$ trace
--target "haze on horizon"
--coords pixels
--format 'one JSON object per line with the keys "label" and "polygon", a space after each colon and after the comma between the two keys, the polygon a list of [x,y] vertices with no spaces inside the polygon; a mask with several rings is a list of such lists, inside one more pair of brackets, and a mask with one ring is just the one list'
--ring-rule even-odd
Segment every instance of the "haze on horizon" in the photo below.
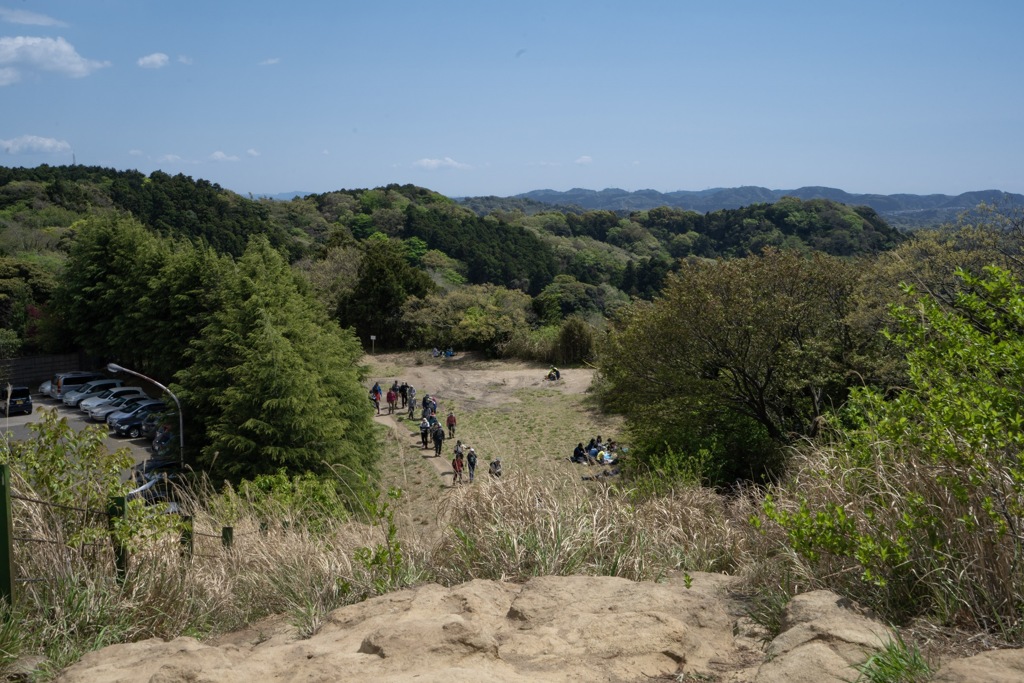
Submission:
{"label": "haze on horizon", "polygon": [[1003,0],[966,5],[947,1],[829,3],[743,0],[727,3],[648,1],[609,6],[573,0],[556,3],[395,2],[286,4],[264,0],[166,3],[0,0],[0,163],[10,167],[76,163],[201,177],[242,193],[269,195],[412,183],[453,196],[510,195],[543,188],[692,190],[753,185],[783,190],[818,184],[857,193],[955,194],[988,188],[1024,194],[1024,93],[1017,85],[1024,46],[1017,35],[1024,4]]}

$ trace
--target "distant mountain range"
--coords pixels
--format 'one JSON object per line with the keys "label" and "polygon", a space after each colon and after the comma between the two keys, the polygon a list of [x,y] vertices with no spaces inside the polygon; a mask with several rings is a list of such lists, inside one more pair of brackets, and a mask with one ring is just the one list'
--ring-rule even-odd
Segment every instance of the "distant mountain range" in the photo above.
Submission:
{"label": "distant mountain range", "polygon": [[826,199],[850,205],[871,207],[893,225],[910,227],[948,222],[956,219],[959,214],[973,211],[982,202],[999,208],[1024,207],[1024,195],[992,190],[968,192],[955,196],[939,194],[924,195],[904,194],[885,195],[875,194],[852,194],[839,189],[826,187],[805,187],[788,190],[774,190],[754,185],[734,188],[716,188],[698,191],[683,190],[665,193],[652,190],[629,191],[613,188],[598,191],[576,188],[567,191],[537,190],[517,195],[513,199],[524,199],[559,206],[576,206],[588,210],[637,211],[663,206],[672,206],[703,213],[725,209],[734,209],[758,203],[773,203],[784,196],[793,196],[804,200],[815,199]]}

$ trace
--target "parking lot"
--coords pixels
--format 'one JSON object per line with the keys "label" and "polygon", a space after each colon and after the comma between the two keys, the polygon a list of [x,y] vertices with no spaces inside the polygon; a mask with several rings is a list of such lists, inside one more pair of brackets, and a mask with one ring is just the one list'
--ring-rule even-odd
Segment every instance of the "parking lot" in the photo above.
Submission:
{"label": "parking lot", "polygon": [[[61,402],[33,392],[32,397],[34,410],[32,414],[22,414],[6,417],[0,416],[0,426],[6,440],[24,440],[33,436],[28,425],[39,420],[38,411],[43,410],[57,410],[59,416],[64,417],[73,428],[79,431],[89,425],[97,426],[106,430],[106,425],[89,421],[88,417],[75,408],[67,407]],[[146,439],[131,439],[108,435],[105,440],[105,445],[112,451],[122,448],[129,448],[135,463],[144,462],[151,454],[147,448],[150,444]]]}

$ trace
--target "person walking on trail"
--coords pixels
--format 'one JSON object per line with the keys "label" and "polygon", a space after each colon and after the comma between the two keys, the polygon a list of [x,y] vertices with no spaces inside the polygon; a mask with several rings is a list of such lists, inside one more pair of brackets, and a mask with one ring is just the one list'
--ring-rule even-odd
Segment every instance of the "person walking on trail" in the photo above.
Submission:
{"label": "person walking on trail", "polygon": [[440,457],[443,446],[443,443],[445,439],[445,433],[443,427],[438,423],[433,430],[432,435],[435,452],[435,457]]}
{"label": "person walking on trail", "polygon": [[422,448],[425,449],[428,447],[428,441],[430,426],[426,418],[422,418],[420,425],[420,432],[422,444]]}
{"label": "person walking on trail", "polygon": [[456,483],[463,484],[462,472],[463,474],[463,458],[461,454],[457,454],[452,460],[453,476],[453,485]]}
{"label": "person walking on trail", "polygon": [[369,398],[374,407],[376,411],[376,415],[380,415],[380,399],[379,395],[375,393],[371,390]]}
{"label": "person walking on trail", "polygon": [[466,461],[468,469],[468,475],[469,483],[473,483],[475,470],[477,463],[477,455],[475,451],[472,447],[468,447],[466,457]]}
{"label": "person walking on trail", "polygon": [[408,400],[408,404],[410,408],[415,405],[416,390],[414,386],[410,385],[407,390]]}
{"label": "person walking on trail", "polygon": [[403,383],[399,386],[398,393],[400,397],[401,401],[401,408],[406,408],[408,400],[408,391],[409,387],[407,383],[403,381]]}
{"label": "person walking on trail", "polygon": [[453,411],[449,411],[446,421],[446,425],[448,430],[448,438],[455,438],[456,425],[457,421]]}
{"label": "person walking on trail", "polygon": [[386,393],[386,398],[388,405],[388,413],[393,414],[396,408],[397,398],[396,392],[392,388]]}

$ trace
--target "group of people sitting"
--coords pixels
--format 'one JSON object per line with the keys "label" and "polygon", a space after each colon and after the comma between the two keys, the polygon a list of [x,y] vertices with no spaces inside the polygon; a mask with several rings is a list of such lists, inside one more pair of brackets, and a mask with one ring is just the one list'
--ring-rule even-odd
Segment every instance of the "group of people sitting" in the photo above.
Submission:
{"label": "group of people sitting", "polygon": [[614,440],[609,439],[607,443],[602,442],[602,437],[599,435],[591,440],[585,447],[581,441],[574,450],[572,456],[567,459],[576,464],[599,465],[617,465],[620,458],[620,448]]}
{"label": "group of people sitting", "polygon": [[435,346],[432,350],[432,356],[435,358],[440,357],[444,357],[448,358],[453,357],[455,353],[452,347],[448,347],[446,350],[442,351]]}

